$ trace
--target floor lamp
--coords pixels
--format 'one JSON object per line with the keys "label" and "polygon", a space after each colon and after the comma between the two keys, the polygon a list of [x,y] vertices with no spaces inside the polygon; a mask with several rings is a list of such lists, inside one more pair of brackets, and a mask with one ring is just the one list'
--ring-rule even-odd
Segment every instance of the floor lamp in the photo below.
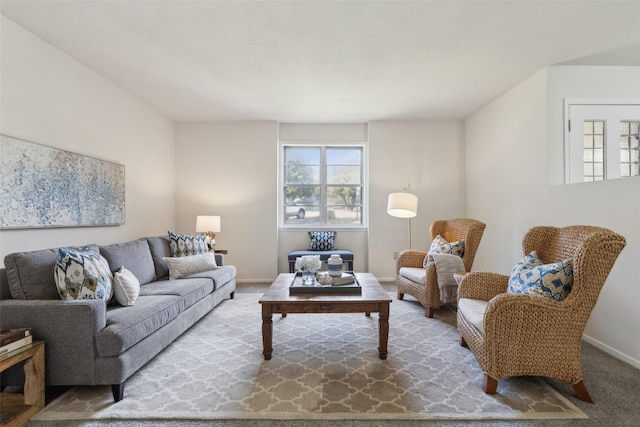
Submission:
{"label": "floor lamp", "polygon": [[411,249],[411,218],[417,216],[417,208],[418,200],[417,196],[409,192],[409,188],[405,188],[403,192],[398,192],[389,194],[388,199],[387,213],[392,216],[402,218],[408,218],[408,225],[409,249]]}

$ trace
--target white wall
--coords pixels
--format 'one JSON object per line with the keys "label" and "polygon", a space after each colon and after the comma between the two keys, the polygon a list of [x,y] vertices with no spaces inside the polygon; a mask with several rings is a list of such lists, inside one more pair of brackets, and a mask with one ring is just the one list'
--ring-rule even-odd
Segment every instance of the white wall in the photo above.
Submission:
{"label": "white wall", "polygon": [[379,121],[369,123],[369,192],[370,196],[369,249],[368,270],[382,280],[395,280],[395,261],[392,254],[408,248],[408,220],[389,216],[386,212],[388,194],[400,191],[410,183],[412,193],[418,195],[418,214],[412,221],[412,249],[427,250],[430,244],[429,225],[436,220],[466,216],[464,129],[462,122],[454,121]]}
{"label": "white wall", "polygon": [[1,79],[0,132],[6,135],[118,163],[125,165],[126,224],[121,226],[17,230],[0,230],[0,254],[2,258],[12,252],[88,243],[104,244],[129,240],[144,236],[165,233],[167,226],[174,225],[174,127],[172,122],[114,84],[32,34],[5,17],[0,17],[2,46],[1,55]]}
{"label": "white wall", "polygon": [[637,262],[640,240],[637,213],[640,209],[640,177],[618,179],[601,182],[564,185],[549,184],[549,179],[558,175],[557,167],[562,150],[562,121],[558,121],[563,98],[621,97],[615,88],[625,86],[629,95],[639,97],[640,84],[633,70],[624,77],[617,68],[608,73],[605,68],[581,67],[552,67],[537,73],[468,118],[465,124],[467,165],[467,211],[470,216],[486,220],[487,226],[483,240],[484,249],[478,251],[474,270],[496,271],[506,274],[521,256],[521,238],[531,226],[585,224],[606,227],[625,236],[628,244],[618,259],[605,285],[585,331],[586,339],[631,364],[640,368],[640,312],[636,308],[640,295],[640,266]]}
{"label": "white wall", "polygon": [[276,173],[277,155],[277,122],[221,122],[217,123],[180,123],[176,125],[176,232],[195,233],[196,215],[221,215],[221,232],[216,235],[216,248],[229,250],[224,263],[236,265],[238,281],[272,281],[277,275],[278,256],[277,245],[277,177]]}

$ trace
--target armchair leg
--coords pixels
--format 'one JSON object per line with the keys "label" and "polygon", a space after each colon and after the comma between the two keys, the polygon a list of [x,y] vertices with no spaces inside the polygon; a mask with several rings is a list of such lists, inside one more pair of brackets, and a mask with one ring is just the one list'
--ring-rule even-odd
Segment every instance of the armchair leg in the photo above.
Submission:
{"label": "armchair leg", "polygon": [[435,310],[435,308],[433,307],[426,307],[425,314],[425,316],[429,318],[433,318]]}
{"label": "armchair leg", "polygon": [[397,299],[399,300],[403,300],[404,296],[404,293],[402,293],[398,291],[397,294]]}
{"label": "armchair leg", "polygon": [[485,373],[484,378],[484,380],[483,389],[486,394],[495,394],[497,389],[498,381],[498,380],[492,377]]}
{"label": "armchair leg", "polygon": [[583,401],[590,403],[594,403],[585,385],[583,380],[581,380],[581,381],[575,384],[573,384],[573,388],[577,398]]}
{"label": "armchair leg", "polygon": [[466,341],[462,335],[460,337],[460,346],[464,347],[468,347],[468,345]]}

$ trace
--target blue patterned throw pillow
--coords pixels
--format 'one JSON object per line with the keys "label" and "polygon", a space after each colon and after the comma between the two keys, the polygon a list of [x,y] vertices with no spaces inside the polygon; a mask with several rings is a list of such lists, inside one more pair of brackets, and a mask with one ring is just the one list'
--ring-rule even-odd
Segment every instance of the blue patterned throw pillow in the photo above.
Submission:
{"label": "blue patterned throw pillow", "polygon": [[423,267],[428,268],[430,257],[427,255],[432,254],[452,254],[460,257],[464,256],[465,244],[464,240],[461,240],[454,242],[449,243],[443,238],[439,235],[437,235],[432,242],[428,253],[423,262]]}
{"label": "blue patterned throw pillow", "polygon": [[573,282],[573,260],[569,259],[549,264],[544,264],[539,258],[535,250],[520,260],[512,269],[508,285],[507,293],[542,296],[557,301],[562,301],[570,293]]}
{"label": "blue patterned throw pillow", "polygon": [[99,299],[109,302],[113,294],[113,277],[107,261],[99,252],[97,246],[88,246],[79,251],[62,248],[58,249],[58,258],[54,272],[54,277],[60,298],[64,300]]}
{"label": "blue patterned throw pillow", "polygon": [[309,250],[314,251],[323,251],[336,250],[334,241],[336,232],[332,231],[314,231],[308,233],[311,239],[309,247]]}
{"label": "blue patterned throw pillow", "polygon": [[170,251],[172,257],[178,257],[195,255],[207,253],[209,249],[208,248],[205,234],[195,235],[187,235],[179,234],[169,231],[168,230]]}

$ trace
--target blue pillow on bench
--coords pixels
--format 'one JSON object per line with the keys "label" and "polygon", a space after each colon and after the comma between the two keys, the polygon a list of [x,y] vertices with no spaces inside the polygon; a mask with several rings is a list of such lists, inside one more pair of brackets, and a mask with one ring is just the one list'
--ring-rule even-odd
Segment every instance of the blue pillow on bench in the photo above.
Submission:
{"label": "blue pillow on bench", "polygon": [[334,239],[335,239],[336,232],[332,231],[310,231],[309,235],[311,239],[308,251],[323,251],[336,250]]}

